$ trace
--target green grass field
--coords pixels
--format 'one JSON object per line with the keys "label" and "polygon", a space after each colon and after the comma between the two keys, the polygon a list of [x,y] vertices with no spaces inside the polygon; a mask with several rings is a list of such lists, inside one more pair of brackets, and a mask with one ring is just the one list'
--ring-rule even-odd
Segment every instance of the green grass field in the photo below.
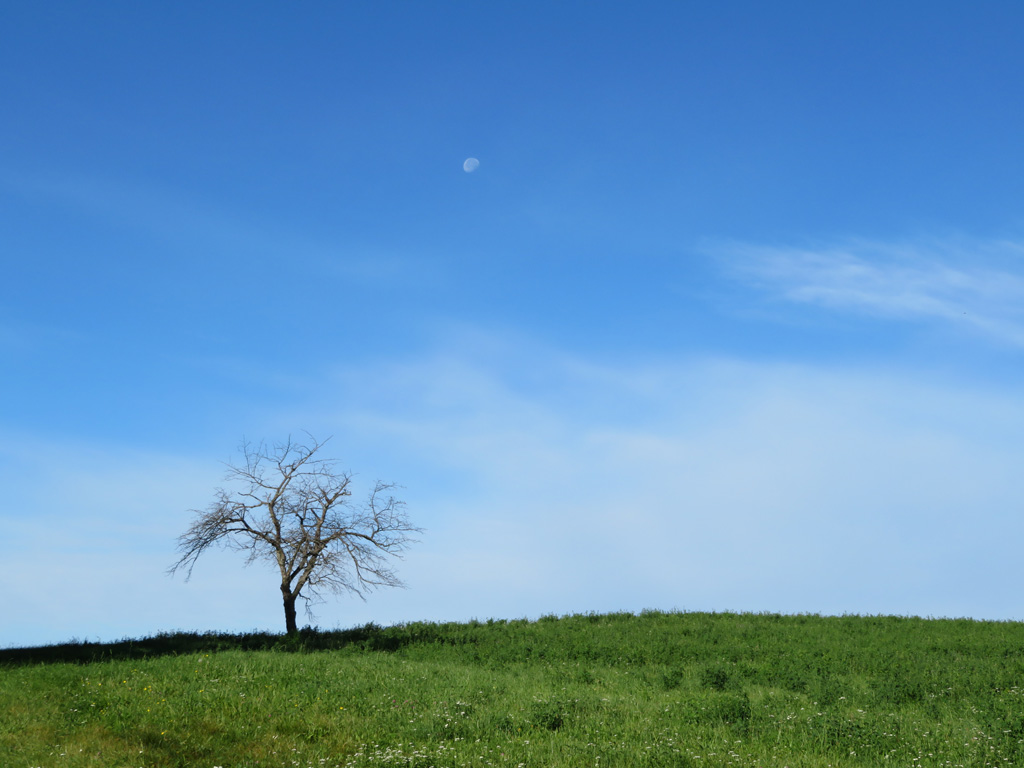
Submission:
{"label": "green grass field", "polygon": [[255,766],[342,767],[595,766],[1006,766],[1024,763],[1024,624],[884,617],[835,617],[651,612],[462,624],[420,624],[330,632],[304,631],[299,637],[177,634],[107,645],[83,644],[0,651],[0,767],[9,768],[172,766],[239,768]]}

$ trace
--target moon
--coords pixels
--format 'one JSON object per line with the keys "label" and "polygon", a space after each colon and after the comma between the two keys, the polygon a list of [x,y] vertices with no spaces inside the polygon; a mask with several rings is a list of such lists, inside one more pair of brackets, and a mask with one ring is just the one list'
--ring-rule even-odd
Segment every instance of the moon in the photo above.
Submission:
{"label": "moon", "polygon": [[475,171],[479,166],[481,161],[474,157],[470,157],[465,160],[463,164],[463,168],[466,173],[471,173]]}

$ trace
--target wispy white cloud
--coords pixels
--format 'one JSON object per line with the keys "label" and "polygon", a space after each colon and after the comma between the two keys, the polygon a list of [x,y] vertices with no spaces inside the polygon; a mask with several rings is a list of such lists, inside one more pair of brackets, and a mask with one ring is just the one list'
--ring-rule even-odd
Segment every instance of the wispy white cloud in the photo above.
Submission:
{"label": "wispy white cloud", "polygon": [[0,592],[10,619],[0,631],[0,645],[56,642],[75,637],[110,639],[177,628],[195,629],[217,626],[216,613],[226,600],[237,600],[251,608],[238,629],[250,629],[260,616],[253,608],[252,574],[215,557],[209,564],[207,575],[216,577],[202,590],[166,578],[164,571],[173,559],[175,539],[187,523],[189,506],[202,506],[224,471],[215,458],[140,451],[134,446],[101,445],[85,440],[34,436],[6,431],[0,433],[0,481],[6,492],[0,519],[5,534],[0,544],[0,556],[6,566],[0,574]]}
{"label": "wispy white cloud", "polygon": [[[379,398],[343,383],[336,394],[349,405],[328,417],[364,451],[387,449],[428,516],[429,537],[410,557],[407,570],[416,587],[415,608],[457,617],[649,607],[841,612],[846,611],[1021,617],[1024,607],[1009,591],[997,595],[985,587],[1017,571],[1009,541],[1024,533],[1014,509],[1024,488],[1017,477],[1024,453],[1015,435],[1024,425],[1024,399],[927,382],[912,375],[714,361],[626,366],[560,359],[536,348],[505,356],[505,365],[445,355],[379,371],[362,371],[391,391]],[[525,381],[514,372],[527,362],[549,378],[542,388]],[[446,492],[439,478],[458,477],[457,492]]]}
{"label": "wispy white cloud", "polygon": [[13,322],[0,322],[0,348],[10,353],[32,352],[51,345],[79,341],[82,334],[75,329],[31,323],[20,320]]}
{"label": "wispy white cloud", "polygon": [[1011,345],[1024,347],[1024,244],[1011,241],[970,241],[962,238],[942,242],[886,243],[858,240],[818,247],[778,247],[732,243],[710,249],[722,258],[729,273],[781,299],[847,312],[909,320],[936,320],[958,326]]}
{"label": "wispy white cloud", "polygon": [[169,187],[141,184],[125,180],[66,174],[8,174],[0,175],[0,189],[36,206],[50,208],[55,219],[70,211],[105,224],[140,233],[161,243],[177,244],[180,258],[198,256],[209,269],[209,252],[233,255],[220,260],[248,273],[276,271],[282,262],[327,275],[367,284],[429,284],[434,274],[423,265],[423,260],[397,250],[355,241],[338,242],[333,238],[291,228],[285,215],[279,218],[255,218],[251,212],[241,212]]}
{"label": "wispy white cloud", "polygon": [[[318,392],[264,423],[269,440],[303,428],[333,437],[331,452],[368,484],[377,477],[402,482],[412,517],[428,531],[398,569],[411,588],[377,593],[366,603],[344,598],[317,607],[317,621],[325,626],[427,619],[443,620],[645,608],[803,612],[903,613],[1021,619],[1019,542],[1024,536],[1020,467],[1024,464],[1024,398],[1017,393],[925,379],[910,371],[885,372],[715,360],[612,362],[575,357],[528,342],[480,338],[453,342],[436,354],[389,360],[323,379]],[[6,490],[0,593],[17,596],[44,555],[47,569],[30,583],[37,599],[6,626],[0,642],[58,640],[74,635],[110,637],[173,628],[280,629],[280,603],[269,573],[228,552],[202,560],[190,583],[164,577],[176,535],[188,524],[188,507],[203,506],[220,480],[224,456],[140,455],[130,447],[95,449],[61,440],[31,443],[5,435],[0,465]]]}

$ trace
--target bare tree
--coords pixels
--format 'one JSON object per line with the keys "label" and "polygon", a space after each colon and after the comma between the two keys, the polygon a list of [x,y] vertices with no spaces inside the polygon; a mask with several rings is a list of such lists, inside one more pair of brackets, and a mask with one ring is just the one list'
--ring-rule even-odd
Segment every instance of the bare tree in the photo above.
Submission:
{"label": "bare tree", "polygon": [[377,481],[364,503],[352,502],[351,475],[337,470],[335,461],[317,456],[324,443],[310,437],[310,444],[288,442],[274,445],[243,443],[241,465],[230,465],[226,480],[234,482],[234,490],[217,489],[215,501],[205,510],[191,510],[196,516],[188,530],[178,538],[179,559],[168,571],[171,575],[184,568],[188,579],[199,556],[214,545],[248,552],[248,563],[267,559],[279,567],[287,633],[296,633],[296,600],[301,596],[307,603],[327,592],[352,592],[364,598],[366,591],[382,586],[403,586],[388,563],[391,557],[398,557],[421,529],[413,527],[406,516],[404,503],[390,495],[396,485]]}

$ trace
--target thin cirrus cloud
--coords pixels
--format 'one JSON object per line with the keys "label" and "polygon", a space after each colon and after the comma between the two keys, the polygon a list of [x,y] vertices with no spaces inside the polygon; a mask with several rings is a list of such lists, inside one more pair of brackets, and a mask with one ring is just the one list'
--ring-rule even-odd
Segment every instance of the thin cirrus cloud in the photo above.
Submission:
{"label": "thin cirrus cloud", "polygon": [[[1020,616],[1020,603],[997,589],[981,599],[984,584],[1005,580],[1010,560],[980,558],[1020,531],[1011,509],[1018,494],[1020,450],[1010,425],[1024,423],[1019,400],[940,384],[904,374],[720,361],[694,361],[607,370],[531,349],[528,358],[548,372],[548,386],[540,390],[513,377],[503,366],[446,355],[375,376],[375,393],[344,388],[350,409],[333,416],[362,447],[386,443],[429,519],[427,538],[406,562],[410,584],[444,617],[484,615],[671,607],[794,611],[907,613],[1005,618]],[[428,491],[431,483],[448,476],[461,478],[446,492]],[[463,576],[469,553],[482,564],[469,582]],[[576,392],[571,402],[552,393]]]}
{"label": "thin cirrus cloud", "polygon": [[893,319],[947,322],[1011,346],[1024,346],[1024,280],[1019,277],[1020,266],[1024,261],[1024,245],[1010,241],[966,241],[893,244],[861,240],[818,247],[779,247],[743,244],[731,244],[711,249],[727,263],[728,274],[783,300],[846,312]]}
{"label": "thin cirrus cloud", "polygon": [[[1023,616],[1015,548],[1023,533],[1020,512],[1024,403],[1017,393],[937,381],[911,371],[872,371],[723,360],[600,361],[533,344],[491,338],[486,345],[453,340],[434,355],[384,359],[350,374],[325,377],[303,403],[280,407],[270,422],[252,425],[271,440],[303,426],[334,437],[330,451],[366,483],[378,477],[401,482],[415,520],[428,530],[399,567],[411,589],[383,591],[366,603],[344,597],[316,607],[314,622],[324,626],[497,617],[647,608],[842,613],[886,613],[1016,619]],[[17,598],[0,645],[48,642],[78,635],[113,639],[171,629],[279,629],[280,607],[270,571],[258,565],[246,569],[237,553],[211,553],[188,581],[166,577],[178,533],[221,481],[220,454],[140,454],[137,446],[96,446],[0,434],[0,472],[13,492],[0,516],[9,534],[0,550],[10,567],[0,585]],[[30,595],[18,592],[18,575],[37,567],[41,551],[48,565]],[[74,498],[73,510],[48,501]]]}
{"label": "thin cirrus cloud", "polygon": [[[91,176],[46,174],[26,175],[0,174],[0,191],[12,195],[15,200],[53,207],[59,221],[73,221],[82,218],[112,232],[129,231],[162,250],[169,243],[188,245],[186,250],[176,249],[177,259],[184,253],[208,254],[211,250],[227,248],[235,257],[230,262],[236,267],[244,265],[244,274],[253,273],[286,259],[289,264],[302,263],[305,268],[316,270],[328,278],[342,276],[350,280],[375,283],[381,281],[421,284],[431,276],[416,260],[398,251],[376,245],[350,244],[340,246],[325,236],[294,232],[224,206],[206,201],[196,202],[167,185],[146,185],[128,181]],[[211,271],[211,260],[203,258],[202,264],[209,281]],[[237,280],[238,270],[229,268],[227,272],[233,281]],[[0,344],[6,340],[0,327]]]}

